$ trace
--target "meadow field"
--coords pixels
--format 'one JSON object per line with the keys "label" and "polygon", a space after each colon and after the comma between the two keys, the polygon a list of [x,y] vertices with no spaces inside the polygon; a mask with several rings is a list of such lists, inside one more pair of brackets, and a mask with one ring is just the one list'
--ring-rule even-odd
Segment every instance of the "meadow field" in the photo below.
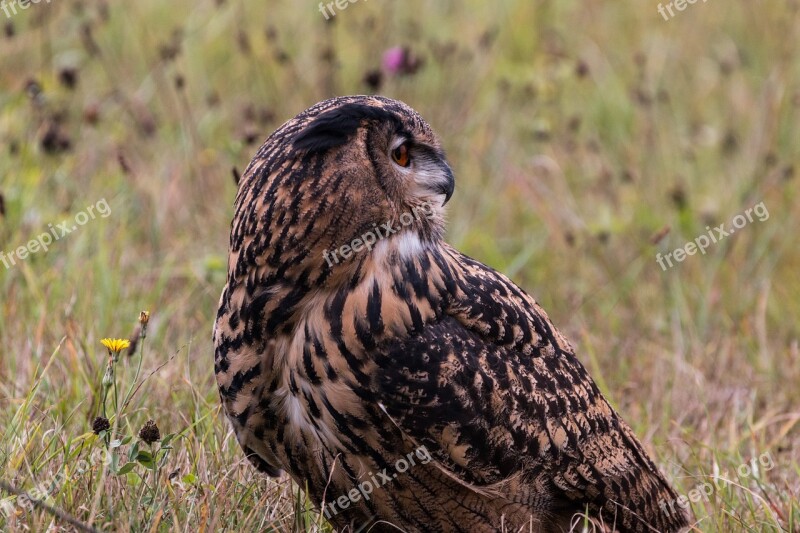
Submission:
{"label": "meadow field", "polygon": [[[0,421],[0,531],[331,531],[329,524],[288,478],[262,478],[245,459],[222,411],[214,378],[211,332],[227,267],[228,236],[238,176],[265,138],[279,125],[320,100],[336,95],[376,93],[403,100],[421,113],[441,136],[457,180],[448,210],[447,242],[507,275],[536,297],[572,343],[597,384],[634,430],[696,517],[695,531],[800,532],[800,141],[800,4],[797,0],[625,2],[593,0],[362,0],[322,9],[316,1],[177,0],[172,1],[5,0],[0,7]],[[103,338],[131,339],[133,345],[110,357]],[[110,420],[111,428],[97,427],[100,415]],[[387,65],[386,52],[403,59]]]}

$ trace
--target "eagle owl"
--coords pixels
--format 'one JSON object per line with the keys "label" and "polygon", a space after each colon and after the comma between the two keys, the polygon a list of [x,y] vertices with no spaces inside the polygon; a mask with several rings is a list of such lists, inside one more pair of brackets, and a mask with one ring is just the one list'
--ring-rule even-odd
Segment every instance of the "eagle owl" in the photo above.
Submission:
{"label": "eagle owl", "polygon": [[285,469],[339,531],[565,531],[587,521],[604,531],[681,531],[690,519],[674,503],[677,498],[629,427],[611,407],[537,301],[503,275],[444,243],[444,207],[454,190],[454,178],[436,134],[418,113],[403,103],[378,96],[352,96],[322,101],[283,125],[267,139],[241,177],[231,229],[227,282],[222,294],[214,330],[215,372],[224,409],[247,457],[259,470],[276,477]]}

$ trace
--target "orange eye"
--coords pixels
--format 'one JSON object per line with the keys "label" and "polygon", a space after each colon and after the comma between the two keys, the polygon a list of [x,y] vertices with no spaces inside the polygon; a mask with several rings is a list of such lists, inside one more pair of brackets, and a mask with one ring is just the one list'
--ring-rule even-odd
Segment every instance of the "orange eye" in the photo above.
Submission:
{"label": "orange eye", "polygon": [[392,157],[395,163],[402,167],[408,167],[410,163],[410,156],[408,152],[408,146],[404,143],[399,146],[392,151]]}

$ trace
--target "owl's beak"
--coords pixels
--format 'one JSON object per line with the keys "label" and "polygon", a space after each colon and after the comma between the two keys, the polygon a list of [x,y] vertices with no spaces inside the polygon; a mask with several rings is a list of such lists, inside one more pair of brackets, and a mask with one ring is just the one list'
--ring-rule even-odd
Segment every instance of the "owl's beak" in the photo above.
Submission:
{"label": "owl's beak", "polygon": [[453,192],[454,192],[455,182],[454,176],[449,166],[445,163],[443,166],[443,173],[442,180],[436,184],[435,191],[439,194],[445,194],[445,199],[442,206],[446,205],[452,196]]}

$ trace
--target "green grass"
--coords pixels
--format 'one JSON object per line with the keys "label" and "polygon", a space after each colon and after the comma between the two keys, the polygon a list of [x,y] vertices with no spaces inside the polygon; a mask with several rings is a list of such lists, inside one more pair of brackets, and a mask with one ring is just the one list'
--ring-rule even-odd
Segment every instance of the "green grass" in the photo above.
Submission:
{"label": "green grass", "polygon": [[[104,199],[111,210],[7,269],[0,262],[0,480],[21,491],[38,492],[51,509],[25,505],[20,497],[0,489],[0,531],[72,529],[53,509],[99,529],[121,531],[316,530],[329,528],[293,484],[259,477],[245,461],[220,410],[213,374],[211,330],[226,269],[227,235],[235,192],[232,168],[243,169],[260,143],[278,125],[324,97],[371,91],[362,80],[389,46],[408,45],[426,61],[414,76],[384,79],[380,93],[404,100],[423,114],[442,137],[458,181],[449,209],[448,240],[468,254],[509,274],[536,297],[577,347],[578,355],[683,495],[717,475],[733,481],[693,505],[700,531],[796,531],[800,529],[800,267],[798,182],[800,105],[800,14],[794,2],[699,2],[665,22],[653,3],[534,0],[357,2],[326,24],[315,2],[184,1],[107,3],[54,0],[37,4],[8,19],[0,60],[0,184],[6,214],[0,216],[0,250],[7,253]],[[101,460],[106,439],[91,433],[91,421],[101,413],[107,354],[99,339],[132,336],[141,309],[152,313],[142,357],[141,387],[116,421],[114,465]],[[770,215],[664,272],[656,263],[655,254],[669,252],[762,201]],[[149,418],[172,440],[160,455],[136,436]],[[117,367],[120,397],[133,382],[139,354],[122,357]],[[737,467],[764,459],[758,473],[736,478]],[[78,78],[73,89],[62,81],[73,70]]]}

